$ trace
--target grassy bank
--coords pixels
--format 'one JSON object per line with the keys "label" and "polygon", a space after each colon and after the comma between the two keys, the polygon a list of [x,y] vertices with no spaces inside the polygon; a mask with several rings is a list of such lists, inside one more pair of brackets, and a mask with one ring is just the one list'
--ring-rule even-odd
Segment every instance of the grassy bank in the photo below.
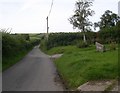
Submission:
{"label": "grassy bank", "polygon": [[2,32],[2,71],[3,71],[15,64],[23,58],[34,46],[39,44],[40,43],[40,39],[36,38],[38,39],[30,39],[29,35],[27,34],[9,34],[11,33]]}
{"label": "grassy bank", "polygon": [[82,84],[88,81],[93,80],[97,80],[112,79],[117,78],[118,74],[118,50],[113,50],[102,53],[100,52],[96,52],[95,47],[96,46],[91,46],[87,48],[78,48],[75,46],[67,46],[63,47],[59,47],[53,48],[50,50],[46,52],[51,55],[54,54],[59,53],[63,53],[63,56],[55,61],[55,63],[62,77],[66,83],[66,84],[68,87],[73,89],[76,88]]}
{"label": "grassy bank", "polygon": [[2,71],[4,71],[8,68],[15,64],[23,58],[31,49],[30,49],[26,51],[22,51],[18,53],[15,53],[17,54],[13,56],[3,57],[2,63],[3,61],[2,67]]}

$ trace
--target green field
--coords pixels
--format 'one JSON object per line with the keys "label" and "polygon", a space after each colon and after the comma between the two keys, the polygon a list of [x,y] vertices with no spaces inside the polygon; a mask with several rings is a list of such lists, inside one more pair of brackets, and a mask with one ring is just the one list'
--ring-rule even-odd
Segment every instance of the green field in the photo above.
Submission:
{"label": "green field", "polygon": [[[116,79],[118,76],[118,50],[110,50],[106,52],[97,52],[94,45],[87,48],[77,48],[76,46],[72,46],[56,47],[46,52],[51,55],[54,54],[59,53],[63,53],[63,56],[60,58],[56,60],[55,59],[55,63],[57,67],[57,68],[66,84],[68,88],[72,89],[76,88],[82,84],[88,81],[95,80],[103,80]],[[109,45],[106,46],[109,47]]]}
{"label": "green field", "polygon": [[32,40],[41,39],[42,35],[43,34],[29,34],[30,40]]}

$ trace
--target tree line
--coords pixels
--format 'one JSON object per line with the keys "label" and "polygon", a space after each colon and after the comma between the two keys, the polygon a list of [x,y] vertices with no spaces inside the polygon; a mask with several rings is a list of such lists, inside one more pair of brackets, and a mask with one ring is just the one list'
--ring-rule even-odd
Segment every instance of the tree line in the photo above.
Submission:
{"label": "tree line", "polygon": [[[86,46],[83,41],[83,33],[81,32],[78,32],[74,33],[50,33],[49,36],[48,40],[45,39],[45,36],[41,41],[41,48],[49,49],[55,47],[60,46],[75,45],[79,47],[85,47],[83,46],[87,47]],[[102,44],[111,44],[112,42],[116,43],[120,43],[120,36],[119,38],[120,34],[120,24],[118,24],[119,26],[115,26],[110,28],[106,28],[99,31],[98,32],[88,31],[85,33],[86,37],[86,41],[88,46],[92,44],[95,44],[95,42],[98,42]]]}
{"label": "tree line", "polygon": [[[114,42],[115,43],[119,43],[120,41],[120,37],[119,39],[120,33],[120,17],[116,14],[109,10],[106,10],[104,14],[100,17],[100,21],[98,22],[93,23],[89,20],[89,16],[92,16],[96,13],[90,8],[93,4],[93,0],[78,0],[77,2],[76,0],[74,14],[68,19],[70,23],[71,24],[73,25],[73,29],[78,29],[79,31],[80,32],[72,33],[50,33],[49,36],[48,41],[46,40],[44,40],[44,44],[42,41],[41,46],[43,46],[47,48],[45,49],[49,49],[53,47],[60,46],[69,45],[73,45],[77,44],[77,46],[82,47],[86,47],[90,45],[88,44],[95,44],[93,43],[98,42],[103,44],[110,43]],[[96,28],[99,28],[99,31],[97,32],[92,31],[92,26],[96,31]]]}

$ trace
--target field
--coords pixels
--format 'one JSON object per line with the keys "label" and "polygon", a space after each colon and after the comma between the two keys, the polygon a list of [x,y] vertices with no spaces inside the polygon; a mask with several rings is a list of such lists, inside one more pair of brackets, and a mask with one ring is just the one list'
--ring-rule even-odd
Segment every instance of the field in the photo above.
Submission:
{"label": "field", "polygon": [[[55,65],[56,63],[57,68],[66,84],[68,88],[72,89],[76,88],[82,84],[88,81],[95,80],[103,80],[116,79],[118,76],[118,49],[116,50],[111,50],[101,53],[103,52],[97,52],[94,45],[91,46],[87,48],[78,48],[75,46],[69,46],[57,47],[53,48],[46,52],[46,53],[51,55],[54,54],[59,53],[63,53],[63,56],[60,58],[55,60]],[[109,48],[109,45],[107,45],[107,48]]]}
{"label": "field", "polygon": [[34,40],[42,38],[41,37],[41,35],[39,34],[29,34],[30,40]]}

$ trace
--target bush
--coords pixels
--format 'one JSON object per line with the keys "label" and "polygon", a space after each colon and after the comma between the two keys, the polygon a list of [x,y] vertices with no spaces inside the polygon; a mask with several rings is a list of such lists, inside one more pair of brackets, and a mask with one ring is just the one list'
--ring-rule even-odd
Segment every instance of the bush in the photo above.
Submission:
{"label": "bush", "polygon": [[77,43],[77,47],[80,48],[85,48],[89,46],[88,44],[83,41],[78,41]]}
{"label": "bush", "polygon": [[116,43],[114,42],[113,41],[110,45],[110,50],[116,50]]}
{"label": "bush", "polygon": [[119,42],[120,38],[119,35],[120,37],[120,28],[117,24],[117,26],[111,27],[107,27],[103,29],[102,29],[98,32],[97,33],[97,41],[101,43],[106,44],[106,43],[109,44],[112,42],[116,42],[119,43],[120,41]]}
{"label": "bush", "polygon": [[[46,48],[48,50],[54,47],[60,46],[75,45],[77,44],[77,41],[81,40],[82,42],[83,38],[83,34],[80,32],[76,33],[50,33],[49,36],[48,41],[44,40],[46,39],[42,39],[43,42],[41,44],[41,49],[43,45],[45,49]],[[95,37],[96,33],[94,32],[86,32],[87,43],[87,44],[84,44],[82,45],[85,45],[86,48],[87,45],[88,44],[91,44],[95,42],[95,39],[96,35]]]}

